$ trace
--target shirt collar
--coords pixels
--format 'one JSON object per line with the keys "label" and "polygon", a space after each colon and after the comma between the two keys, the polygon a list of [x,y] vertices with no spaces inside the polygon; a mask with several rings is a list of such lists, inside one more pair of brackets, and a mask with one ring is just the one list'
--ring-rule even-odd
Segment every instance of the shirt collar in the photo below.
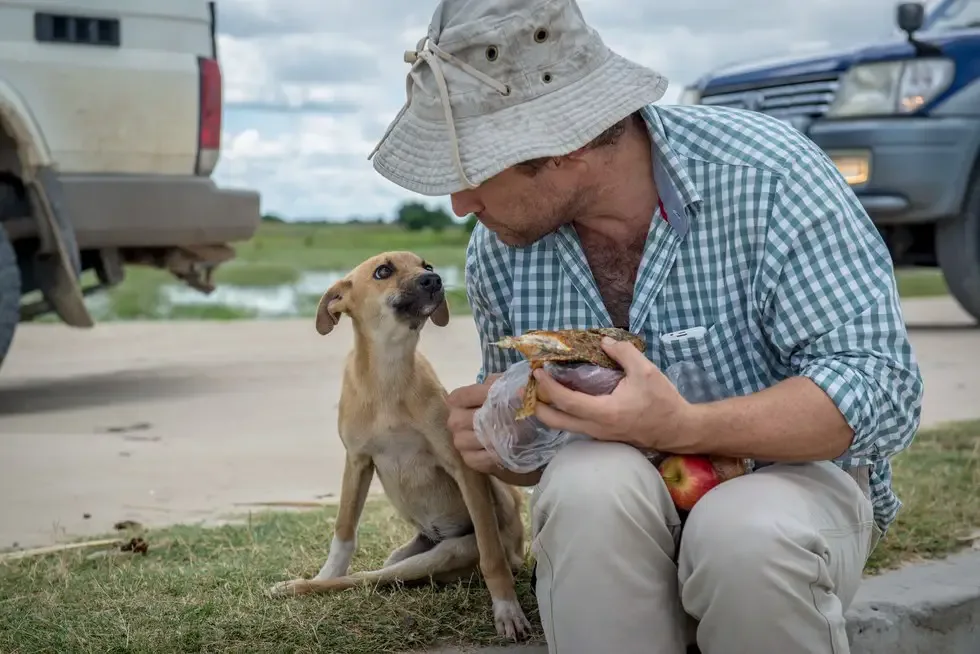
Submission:
{"label": "shirt collar", "polygon": [[655,106],[649,105],[639,110],[646,124],[651,139],[654,176],[661,199],[668,213],[667,218],[680,237],[684,237],[689,229],[690,222],[695,216],[702,201],[701,195],[693,181],[687,173],[684,161],[671,147],[661,119]]}

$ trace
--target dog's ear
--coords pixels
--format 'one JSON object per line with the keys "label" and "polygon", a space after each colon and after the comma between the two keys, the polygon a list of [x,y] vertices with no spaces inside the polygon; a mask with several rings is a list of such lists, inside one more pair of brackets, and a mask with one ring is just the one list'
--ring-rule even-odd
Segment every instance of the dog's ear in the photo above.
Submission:
{"label": "dog's ear", "polygon": [[316,330],[321,335],[328,335],[339,321],[341,315],[346,307],[346,299],[345,295],[350,289],[351,283],[347,280],[340,280],[332,285],[322,296],[318,304],[315,321]]}
{"label": "dog's ear", "polygon": [[440,304],[430,316],[430,318],[435,325],[442,327],[448,324],[450,316],[448,304],[448,298],[445,296]]}

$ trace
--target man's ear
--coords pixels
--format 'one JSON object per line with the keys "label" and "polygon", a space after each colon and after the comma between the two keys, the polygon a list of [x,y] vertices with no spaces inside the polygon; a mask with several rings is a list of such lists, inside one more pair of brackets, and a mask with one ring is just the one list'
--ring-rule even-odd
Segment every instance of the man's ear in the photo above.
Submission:
{"label": "man's ear", "polygon": [[448,298],[445,296],[440,304],[430,316],[430,318],[435,325],[442,327],[447,325],[449,321],[450,315],[448,304]]}
{"label": "man's ear", "polygon": [[321,335],[328,335],[339,321],[341,315],[347,307],[346,293],[350,291],[351,283],[347,280],[340,280],[332,285],[322,296],[318,304],[315,321],[316,330]]}

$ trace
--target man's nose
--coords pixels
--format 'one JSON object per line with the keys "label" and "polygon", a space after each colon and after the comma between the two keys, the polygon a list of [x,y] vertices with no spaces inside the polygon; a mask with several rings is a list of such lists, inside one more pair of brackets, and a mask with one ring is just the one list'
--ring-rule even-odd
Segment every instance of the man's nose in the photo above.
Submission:
{"label": "man's nose", "polygon": [[485,208],[480,201],[478,195],[474,192],[470,190],[466,190],[451,194],[451,202],[454,213],[459,217],[464,217],[472,213],[478,213]]}

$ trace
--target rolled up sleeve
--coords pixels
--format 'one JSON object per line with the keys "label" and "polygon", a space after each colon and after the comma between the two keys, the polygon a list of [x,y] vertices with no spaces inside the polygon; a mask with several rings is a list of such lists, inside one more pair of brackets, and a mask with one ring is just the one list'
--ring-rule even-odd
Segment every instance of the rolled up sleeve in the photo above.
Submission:
{"label": "rolled up sleeve", "polygon": [[889,253],[879,233],[837,171],[821,152],[805,152],[783,179],[774,203],[759,280],[762,321],[769,347],[790,375],[808,377],[832,399],[854,432],[852,444],[839,460],[847,467],[869,464],[876,460],[897,454],[910,444],[919,425],[923,387],[921,375],[906,330]]}
{"label": "rolled up sleeve", "polygon": [[509,351],[493,346],[494,342],[512,333],[508,310],[511,291],[508,254],[504,246],[496,241],[489,230],[478,224],[471,235],[466,251],[465,276],[465,288],[480,340],[482,363],[477,375],[477,383],[482,383],[488,374],[504,371],[513,362]]}

